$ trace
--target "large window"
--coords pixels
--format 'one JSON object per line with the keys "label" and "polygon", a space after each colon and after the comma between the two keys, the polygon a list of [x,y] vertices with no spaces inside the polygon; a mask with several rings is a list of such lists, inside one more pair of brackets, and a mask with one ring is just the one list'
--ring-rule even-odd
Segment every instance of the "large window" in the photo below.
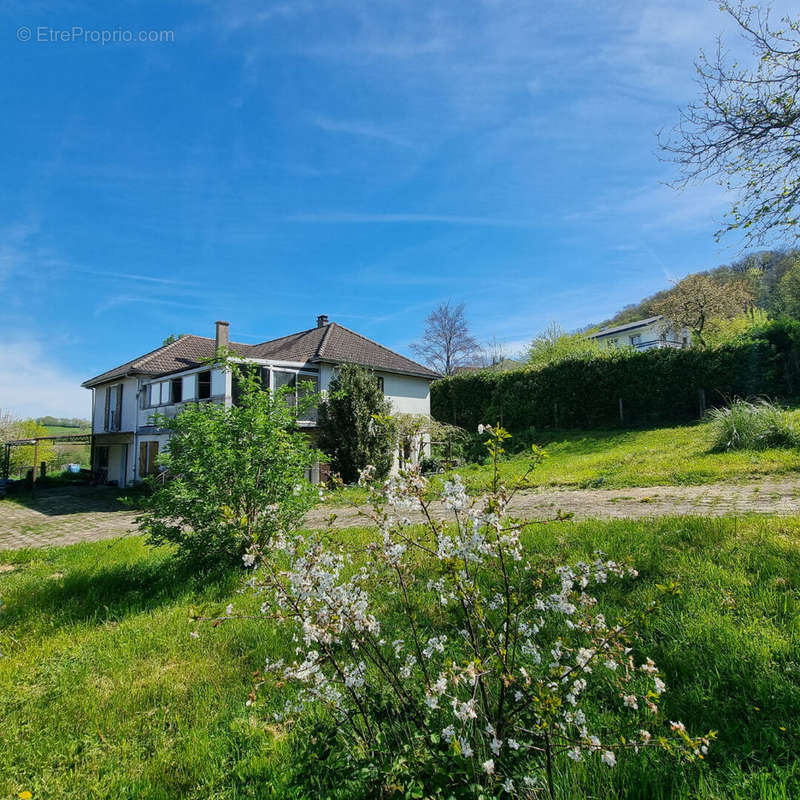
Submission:
{"label": "large window", "polygon": [[[306,373],[298,373],[298,381],[297,394],[299,399],[311,394],[316,394],[319,390],[318,375]],[[298,417],[299,421],[312,422],[317,422],[317,408],[314,406],[300,413]]]}
{"label": "large window", "polygon": [[[307,372],[293,372],[278,369],[272,371],[272,385],[274,392],[283,387],[289,387],[295,390],[286,394],[286,402],[291,407],[296,407],[298,399],[310,394],[315,394],[318,390],[318,374]],[[297,418],[302,422],[315,422],[317,418],[317,408],[313,407],[302,412]]]}
{"label": "large window", "polygon": [[198,399],[209,399],[211,396],[211,370],[198,373]]}
{"label": "large window", "polygon": [[107,388],[105,401],[105,420],[104,429],[107,431],[121,431],[122,403],[123,384],[119,384]]}

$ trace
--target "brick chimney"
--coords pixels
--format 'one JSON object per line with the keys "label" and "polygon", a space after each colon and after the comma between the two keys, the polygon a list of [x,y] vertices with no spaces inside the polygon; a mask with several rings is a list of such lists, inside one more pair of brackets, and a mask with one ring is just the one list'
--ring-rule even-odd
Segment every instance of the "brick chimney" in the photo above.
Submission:
{"label": "brick chimney", "polygon": [[223,347],[227,347],[229,343],[229,327],[230,323],[226,321],[216,321],[215,325],[216,325],[215,339],[216,343],[216,349]]}
{"label": "brick chimney", "polygon": [[322,314],[317,317],[317,329],[325,326],[329,324],[328,315]]}

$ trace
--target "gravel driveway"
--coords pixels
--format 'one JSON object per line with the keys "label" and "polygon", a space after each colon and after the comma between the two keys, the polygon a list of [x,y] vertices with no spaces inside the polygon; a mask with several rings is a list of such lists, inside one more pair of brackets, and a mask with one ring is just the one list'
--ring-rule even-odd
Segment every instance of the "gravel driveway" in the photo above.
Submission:
{"label": "gravel driveway", "polygon": [[[800,477],[768,479],[753,483],[731,483],[700,486],[669,486],[612,490],[540,490],[521,492],[516,495],[511,507],[514,514],[534,518],[548,518],[559,509],[575,513],[576,518],[643,518],[671,515],[721,516],[746,513],[800,514]],[[135,532],[134,513],[118,501],[119,490],[111,488],[71,487],[39,490],[35,497],[24,503],[0,500],[0,550],[62,545],[115,537]],[[322,507],[309,513],[305,522],[310,526],[323,526],[332,511],[337,513],[336,527],[343,528],[366,524],[355,509]],[[434,510],[437,516],[443,515],[443,510],[439,507]]]}

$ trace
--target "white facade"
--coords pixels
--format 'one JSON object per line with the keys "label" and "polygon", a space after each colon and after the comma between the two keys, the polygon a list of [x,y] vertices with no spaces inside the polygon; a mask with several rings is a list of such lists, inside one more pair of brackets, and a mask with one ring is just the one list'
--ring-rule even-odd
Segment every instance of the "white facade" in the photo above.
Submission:
{"label": "white facade", "polygon": [[638,350],[644,350],[656,348],[683,348],[689,346],[691,339],[689,331],[685,329],[679,332],[675,331],[661,316],[657,316],[609,328],[604,329],[588,335],[588,338],[596,340],[604,349],[617,349],[625,347],[632,347]]}
{"label": "white facade", "polygon": [[[232,376],[229,371],[203,366],[155,378],[129,377],[110,381],[93,388],[93,407],[92,430],[95,437],[94,468],[105,471],[105,480],[124,486],[132,485],[154,470],[154,457],[168,447],[169,435],[154,424],[154,413],[173,418],[188,402],[213,402],[229,404],[233,402]],[[393,413],[430,415],[430,379],[378,370],[374,373],[382,382],[385,396],[391,403]],[[251,361],[269,371],[269,385],[272,390],[289,382],[300,383],[307,380],[317,383],[319,392],[325,395],[336,371],[335,364],[256,360]],[[313,413],[310,419],[299,421],[300,426],[313,430],[315,425]]]}

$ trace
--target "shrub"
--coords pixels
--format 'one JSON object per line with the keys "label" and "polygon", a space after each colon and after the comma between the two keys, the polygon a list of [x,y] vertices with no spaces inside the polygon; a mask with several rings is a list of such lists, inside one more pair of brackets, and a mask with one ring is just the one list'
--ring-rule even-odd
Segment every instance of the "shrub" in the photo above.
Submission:
{"label": "shrub", "polygon": [[720,450],[764,449],[776,447],[790,447],[797,446],[800,440],[787,413],[776,405],[766,400],[754,402],[736,399],[728,407],[713,409],[708,414],[712,426],[714,447]]}
{"label": "shrub", "polygon": [[317,491],[305,478],[306,470],[318,461],[320,455],[311,446],[308,436],[297,428],[296,416],[317,400],[307,394],[296,407],[286,404],[287,388],[273,392],[262,389],[255,374],[230,366],[238,383],[237,404],[230,407],[214,403],[190,403],[175,419],[156,415],[155,424],[171,432],[168,451],[159,457],[159,464],[167,473],[148,479],[152,494],[144,498],[144,511],[136,520],[152,544],[173,543],[184,557],[200,563],[240,562],[245,549],[255,545],[266,546],[276,531],[292,530],[314,503]]}
{"label": "shrub", "polygon": [[332,469],[346,484],[357,481],[360,472],[369,464],[374,465],[376,476],[381,479],[387,475],[393,463],[394,435],[387,421],[390,417],[391,405],[385,398],[374,373],[366,367],[354,364],[342,364],[329,386],[328,397],[320,403],[318,412],[319,446],[329,456]]}
{"label": "shrub", "polygon": [[538,369],[527,369],[504,373],[481,372],[461,374],[433,382],[431,389],[431,411],[435,418],[473,431],[483,419],[494,419],[516,434],[530,428],[605,428],[617,425],[674,423],[700,418],[705,404],[712,406],[726,397],[749,396],[788,397],[800,392],[800,326],[778,321],[720,348],[694,349],[663,348],[637,352],[616,351],[599,357],[569,358]]}
{"label": "shrub", "polygon": [[[256,674],[257,687],[291,689],[290,698],[276,719],[301,718],[306,707],[329,719],[325,746],[347,754],[352,774],[361,774],[372,786],[364,795],[439,798],[517,798],[554,795],[554,772],[568,760],[596,759],[613,768],[617,752],[662,748],[690,759],[704,756],[711,736],[692,737],[681,723],[661,719],[658,706],[666,685],[654,661],[632,650],[637,627],[653,605],[624,619],[606,619],[602,609],[602,584],[636,578],[636,571],[597,554],[593,561],[569,566],[529,561],[521,546],[520,532],[526,523],[505,516],[510,495],[498,482],[496,466],[507,432],[482,426],[495,467],[493,492],[477,501],[470,501],[459,478],[445,484],[441,499],[453,515],[449,526],[431,520],[426,481],[415,470],[402,473],[373,494],[373,513],[380,530],[377,540],[358,550],[364,566],[351,565],[355,543],[335,545],[325,532],[298,533],[273,542],[281,558],[264,558],[250,582],[263,601],[262,613],[279,624],[296,647],[291,662],[267,660],[265,670]],[[429,523],[415,527],[406,516],[414,511]],[[532,467],[543,454],[534,448]],[[361,479],[366,483],[373,477],[368,469]]]}

